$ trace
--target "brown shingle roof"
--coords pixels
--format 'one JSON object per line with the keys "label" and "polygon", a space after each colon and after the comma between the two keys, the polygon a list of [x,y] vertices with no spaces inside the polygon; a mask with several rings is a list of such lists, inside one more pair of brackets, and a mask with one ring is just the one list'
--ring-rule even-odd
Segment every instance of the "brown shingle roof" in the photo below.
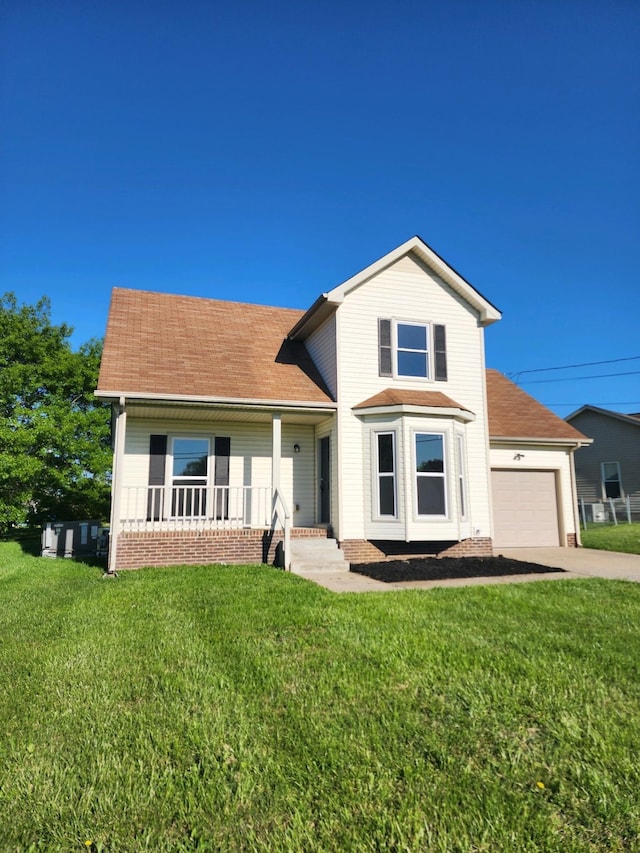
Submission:
{"label": "brown shingle roof", "polygon": [[303,311],[116,288],[112,296],[98,386],[104,392],[157,394],[307,403],[330,403],[331,396],[303,344],[284,341],[287,333],[302,315]]}
{"label": "brown shingle roof", "polygon": [[585,440],[584,436],[573,427],[552,412],[496,370],[487,370],[487,385],[489,433],[492,438],[505,437],[516,437],[538,439],[567,439],[571,441]]}
{"label": "brown shingle roof", "polygon": [[442,408],[454,408],[468,411],[468,410],[441,392],[394,389],[389,388],[354,406],[354,409],[400,405]]}

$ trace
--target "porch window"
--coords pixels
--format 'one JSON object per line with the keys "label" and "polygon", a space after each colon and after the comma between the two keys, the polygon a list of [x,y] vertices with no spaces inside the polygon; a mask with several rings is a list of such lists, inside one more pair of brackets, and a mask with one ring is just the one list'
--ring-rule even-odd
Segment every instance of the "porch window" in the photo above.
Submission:
{"label": "porch window", "polygon": [[396,518],[396,484],[395,461],[395,432],[390,432],[376,433],[377,488],[378,508],[378,517]]}
{"label": "porch window", "polygon": [[172,449],[173,464],[172,471],[172,517],[206,517],[206,498],[209,468],[209,440],[205,438],[174,438]]}
{"label": "porch window", "polygon": [[446,496],[444,449],[444,438],[443,434],[417,433],[415,437],[416,506],[418,516],[425,517],[447,517]]}
{"label": "porch window", "polygon": [[602,477],[603,497],[615,499],[622,497],[622,492],[620,470],[620,466],[618,462],[606,462],[602,464]]}

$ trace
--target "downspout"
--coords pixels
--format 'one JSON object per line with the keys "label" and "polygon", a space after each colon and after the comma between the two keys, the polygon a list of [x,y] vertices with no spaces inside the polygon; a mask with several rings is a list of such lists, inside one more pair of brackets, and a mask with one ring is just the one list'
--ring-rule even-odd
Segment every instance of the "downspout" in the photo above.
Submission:
{"label": "downspout", "polygon": [[574,456],[575,452],[580,446],[570,449],[570,472],[572,495],[572,505],[574,520],[574,527],[576,539],[576,547],[582,547],[580,520],[578,510],[578,505],[577,486],[575,472],[575,463]]}
{"label": "downspout", "polygon": [[116,574],[117,556],[117,546],[120,529],[121,488],[120,481],[123,467],[126,426],[126,418],[125,397],[121,396],[119,400],[117,417],[115,423],[115,433],[112,482],[112,496],[110,520],[108,563],[107,573],[112,576]]}
{"label": "downspout", "polygon": [[[344,416],[341,389],[342,384],[341,379],[342,366],[341,361],[341,350],[340,309],[339,306],[335,313],[336,376],[335,393],[337,405],[335,420],[336,469],[337,476],[333,478],[336,482],[334,489],[336,517],[334,521],[332,510],[334,508],[330,506],[330,520],[332,524],[334,537],[339,543],[344,540],[345,534],[343,505],[343,473],[344,469],[342,440],[343,436]],[[333,475],[333,469],[332,460],[329,461],[332,466],[331,474]]]}
{"label": "downspout", "polygon": [[[484,327],[480,325],[478,331],[480,339],[481,366],[481,384],[483,404],[483,415],[484,439],[486,458],[486,491],[488,502],[488,515],[489,529],[484,533],[485,539],[489,537],[493,554],[494,521],[493,516],[493,502],[491,468],[491,451],[487,385],[486,359],[484,341]],[[469,483],[469,497],[468,504],[472,538],[476,538],[482,534],[481,528],[476,529],[473,522],[471,508],[471,486]]]}

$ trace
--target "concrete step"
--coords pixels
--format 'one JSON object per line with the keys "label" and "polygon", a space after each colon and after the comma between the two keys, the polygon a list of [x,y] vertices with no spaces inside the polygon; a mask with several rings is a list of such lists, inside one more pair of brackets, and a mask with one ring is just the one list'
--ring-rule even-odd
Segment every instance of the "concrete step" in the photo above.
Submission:
{"label": "concrete step", "polygon": [[339,550],[335,539],[291,539],[291,549],[292,553],[301,554],[324,554],[334,552]]}
{"label": "concrete step", "polygon": [[292,572],[312,572],[348,570],[350,565],[345,561],[344,554],[337,546],[336,539],[300,539],[291,541],[291,559],[290,564]]}
{"label": "concrete step", "polygon": [[345,562],[303,561],[296,561],[291,563],[290,567],[290,571],[295,574],[305,575],[308,574],[332,574],[338,572],[345,572],[349,571],[349,564]]}

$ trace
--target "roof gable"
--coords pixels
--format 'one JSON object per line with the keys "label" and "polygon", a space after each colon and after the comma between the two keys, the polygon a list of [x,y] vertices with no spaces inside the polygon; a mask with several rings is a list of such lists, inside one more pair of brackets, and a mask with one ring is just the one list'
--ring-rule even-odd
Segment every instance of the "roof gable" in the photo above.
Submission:
{"label": "roof gable", "polygon": [[418,236],[414,236],[399,246],[336,287],[322,294],[292,328],[290,334],[292,338],[302,340],[323,322],[344,300],[347,295],[354,289],[407,255],[413,255],[432,270],[464,300],[478,312],[481,324],[486,326],[501,319],[501,312]]}
{"label": "roof gable", "polygon": [[97,392],[102,396],[131,395],[157,397],[242,400],[315,404],[328,404],[333,400],[303,343],[286,340],[288,331],[303,312],[295,310],[117,288],[113,290]]}
{"label": "roof gable", "polygon": [[590,405],[584,405],[579,409],[567,416],[565,420],[570,423],[581,415],[586,413],[590,413],[613,419],[636,426],[640,426],[640,414],[631,414],[627,415],[598,407]]}

